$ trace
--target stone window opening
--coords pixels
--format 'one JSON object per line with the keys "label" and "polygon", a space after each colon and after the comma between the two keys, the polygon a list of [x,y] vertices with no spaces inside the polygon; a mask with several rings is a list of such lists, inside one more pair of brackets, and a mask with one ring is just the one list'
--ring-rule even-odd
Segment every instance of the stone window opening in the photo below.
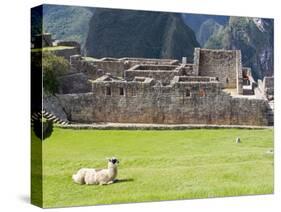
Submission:
{"label": "stone window opening", "polygon": [[110,87],[106,87],[106,95],[111,95],[111,88]]}
{"label": "stone window opening", "polygon": [[226,83],[229,84],[229,78],[227,76],[226,81]]}
{"label": "stone window opening", "polygon": [[190,97],[191,95],[191,93],[189,89],[186,89],[185,94],[186,97]]}
{"label": "stone window opening", "polygon": [[124,96],[124,88],[120,87],[122,88],[119,88],[119,94],[122,96]]}
{"label": "stone window opening", "polygon": [[214,78],[218,81],[219,81],[219,77]]}

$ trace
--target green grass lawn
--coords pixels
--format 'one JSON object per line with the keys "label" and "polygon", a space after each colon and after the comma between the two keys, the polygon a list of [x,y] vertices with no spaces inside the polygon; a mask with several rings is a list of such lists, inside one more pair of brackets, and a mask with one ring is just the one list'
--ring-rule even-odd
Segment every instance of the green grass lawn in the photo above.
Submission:
{"label": "green grass lawn", "polygon": [[[53,134],[43,142],[43,207],[54,207],[134,202],[213,197],[273,193],[273,155],[266,152],[273,147],[273,130],[219,129],[199,129],[176,131],[159,131],[91,130],[76,130],[55,128]],[[120,161],[118,177],[120,182],[105,186],[93,185],[89,186],[74,184],[71,178],[72,174],[82,167],[102,168],[107,166],[106,157],[116,156]],[[235,140],[238,135],[241,139],[242,143],[236,145]]]}

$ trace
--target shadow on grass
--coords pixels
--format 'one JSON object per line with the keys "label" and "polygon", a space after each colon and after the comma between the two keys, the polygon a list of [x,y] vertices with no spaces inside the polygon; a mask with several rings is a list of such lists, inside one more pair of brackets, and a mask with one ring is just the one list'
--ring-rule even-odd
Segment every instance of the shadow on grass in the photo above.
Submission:
{"label": "shadow on grass", "polygon": [[135,180],[131,178],[127,178],[129,179],[117,179],[113,182],[116,183],[120,183],[127,182],[131,182]]}

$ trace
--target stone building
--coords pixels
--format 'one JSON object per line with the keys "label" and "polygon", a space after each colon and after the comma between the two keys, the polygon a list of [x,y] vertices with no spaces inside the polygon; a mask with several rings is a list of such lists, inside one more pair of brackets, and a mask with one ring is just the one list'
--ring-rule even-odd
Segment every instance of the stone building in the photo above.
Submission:
{"label": "stone building", "polygon": [[[194,52],[194,63],[187,64],[184,58],[182,64],[179,60],[165,59],[125,58],[107,58],[97,59],[75,55],[70,57],[71,70],[68,75],[60,77],[60,93],[55,96],[60,106],[55,108],[44,108],[59,117],[63,110],[69,122],[80,123],[102,123],[106,122],[121,123],[143,123],[166,124],[206,124],[229,125],[273,125],[273,111],[267,94],[274,86],[266,78],[263,86],[258,86],[252,77],[250,68],[242,67],[240,50],[216,50],[196,48]],[[46,97],[46,102],[50,101]]]}

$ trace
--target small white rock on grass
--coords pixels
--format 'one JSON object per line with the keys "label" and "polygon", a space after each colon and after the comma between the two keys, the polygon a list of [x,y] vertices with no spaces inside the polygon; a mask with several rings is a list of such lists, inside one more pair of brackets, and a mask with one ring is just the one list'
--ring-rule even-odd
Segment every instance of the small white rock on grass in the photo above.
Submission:
{"label": "small white rock on grass", "polygon": [[237,145],[239,143],[241,143],[241,141],[240,137],[237,137],[236,140]]}
{"label": "small white rock on grass", "polygon": [[269,154],[274,154],[274,153],[273,149],[269,149],[271,150],[267,150],[266,153]]}

